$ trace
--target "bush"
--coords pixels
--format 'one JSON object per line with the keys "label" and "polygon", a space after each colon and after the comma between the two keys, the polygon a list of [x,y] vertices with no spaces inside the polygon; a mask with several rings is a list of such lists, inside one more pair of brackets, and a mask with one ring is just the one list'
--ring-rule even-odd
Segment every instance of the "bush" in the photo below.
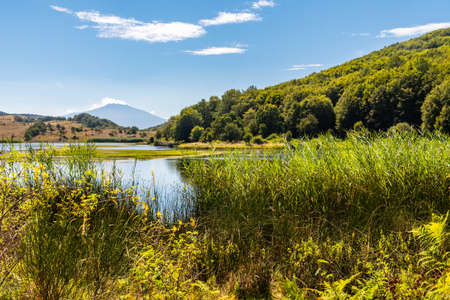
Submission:
{"label": "bush", "polygon": [[42,122],[38,121],[29,127],[26,131],[24,135],[24,139],[27,141],[29,141],[33,138],[41,134],[45,134],[47,130],[47,126]]}
{"label": "bush", "polygon": [[401,122],[389,128],[388,133],[392,134],[393,133],[414,133],[415,131],[415,130],[412,126],[405,122]]}
{"label": "bush", "polygon": [[291,131],[287,131],[285,135],[285,139],[288,143],[289,142],[292,140],[292,133]]}
{"label": "bush", "polygon": [[127,129],[127,134],[132,135],[138,134],[137,133],[139,129],[135,126],[131,127]]}
{"label": "bush", "polygon": [[257,135],[259,136],[256,136],[251,139],[251,143],[254,144],[261,145],[265,143],[265,140],[261,137],[263,136]]}
{"label": "bush", "polygon": [[253,137],[253,134],[252,136],[251,132],[248,131],[247,133],[246,131],[243,137],[243,140],[248,144],[250,143]]}
{"label": "bush", "polygon": [[274,133],[271,134],[265,139],[273,141],[274,140],[278,140],[280,138],[278,134]]}

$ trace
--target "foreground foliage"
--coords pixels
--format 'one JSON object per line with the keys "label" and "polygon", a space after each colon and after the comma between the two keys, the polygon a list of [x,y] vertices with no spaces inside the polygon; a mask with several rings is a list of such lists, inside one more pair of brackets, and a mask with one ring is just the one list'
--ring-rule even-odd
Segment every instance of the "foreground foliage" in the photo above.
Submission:
{"label": "foreground foliage", "polygon": [[289,147],[282,153],[261,159],[260,153],[253,156],[229,155],[222,159],[214,156],[207,160],[189,161],[185,172],[196,190],[196,212],[186,220],[169,220],[157,210],[158,199],[150,192],[143,195],[137,193],[137,187],[125,187],[116,173],[106,174],[96,168],[94,147],[74,145],[67,149],[64,161],[55,160],[56,149],[23,153],[12,152],[0,164],[0,299],[225,299],[248,298],[298,299],[311,298],[334,299],[415,298],[444,299],[450,292],[450,246],[448,224],[450,175],[448,137],[392,133],[388,136],[375,136],[361,132],[350,135],[345,141],[326,136]]}

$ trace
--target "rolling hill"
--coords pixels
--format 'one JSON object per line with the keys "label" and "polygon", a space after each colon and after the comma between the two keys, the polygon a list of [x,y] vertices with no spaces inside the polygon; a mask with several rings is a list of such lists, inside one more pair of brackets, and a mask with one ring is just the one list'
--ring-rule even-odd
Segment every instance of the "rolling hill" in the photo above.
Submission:
{"label": "rolling hill", "polygon": [[[132,107],[128,105],[118,104],[108,104],[108,105],[92,110],[84,112],[99,118],[111,120],[113,122],[121,126],[128,127],[136,126],[140,129],[144,129],[160,125],[166,121],[166,120],[143,110],[137,109]],[[73,117],[79,113],[73,113],[75,114],[68,115],[68,117]]]}
{"label": "rolling hill", "polygon": [[227,141],[248,140],[257,135],[266,137],[272,134],[297,137],[310,136],[329,131],[342,136],[347,130],[363,127],[375,131],[383,131],[400,123],[403,128],[409,127],[450,132],[450,28],[435,31],[405,42],[397,43],[340,65],[300,79],[296,79],[263,89],[250,88],[244,91],[232,89],[228,91],[221,97],[212,96],[208,101],[204,100],[181,111],[180,115],[172,118],[160,130],[165,137],[181,141],[209,141],[218,139]]}

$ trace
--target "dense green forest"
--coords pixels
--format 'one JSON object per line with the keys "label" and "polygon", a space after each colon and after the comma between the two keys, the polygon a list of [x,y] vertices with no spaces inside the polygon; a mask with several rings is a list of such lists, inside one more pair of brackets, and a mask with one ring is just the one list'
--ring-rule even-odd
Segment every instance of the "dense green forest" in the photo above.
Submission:
{"label": "dense green forest", "polygon": [[252,86],[243,91],[233,89],[226,92],[221,98],[214,96],[207,101],[203,99],[198,103],[181,111],[180,115],[171,118],[160,130],[160,134],[169,139],[194,142],[199,141],[208,142],[214,140],[236,141],[241,140],[251,141],[252,137],[260,135],[264,138],[274,134],[290,137],[314,136],[320,133],[330,131],[340,135],[356,127],[363,127],[375,131],[383,131],[400,123],[417,129],[450,132],[450,28],[429,33],[418,38],[393,45],[343,64],[306,77],[263,89]]}

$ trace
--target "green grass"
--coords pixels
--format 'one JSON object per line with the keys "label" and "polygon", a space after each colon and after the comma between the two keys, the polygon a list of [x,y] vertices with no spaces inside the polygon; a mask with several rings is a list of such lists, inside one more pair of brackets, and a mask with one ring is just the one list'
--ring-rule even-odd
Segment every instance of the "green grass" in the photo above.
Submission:
{"label": "green grass", "polygon": [[137,143],[144,142],[145,140],[141,138],[91,138],[86,141],[89,143]]}
{"label": "green grass", "polygon": [[191,156],[204,155],[208,153],[204,151],[184,150],[186,151],[180,150],[119,150],[105,150],[98,148],[96,152],[96,157],[100,159],[130,158],[143,159],[147,159],[169,157],[178,157]]}
{"label": "green grass", "polygon": [[[415,134],[394,134],[387,136],[364,133],[352,133],[347,139],[342,140],[329,135],[302,142],[295,148],[286,150],[280,155],[261,159],[259,154],[246,159],[239,155],[230,155],[222,159],[212,159],[208,161],[193,161],[188,165],[186,174],[197,190],[197,215],[203,219],[204,228],[215,245],[227,245],[235,250],[231,257],[220,250],[212,248],[209,254],[212,259],[225,262],[211,266],[211,271],[217,279],[227,281],[230,273],[235,275],[239,284],[245,286],[243,296],[266,295],[276,270],[291,280],[304,291],[309,288],[322,289],[326,274],[334,280],[347,278],[361,271],[367,279],[370,275],[358,261],[376,262],[378,251],[385,251],[382,247],[392,248],[397,243],[405,243],[408,230],[426,220],[434,213],[445,214],[450,208],[449,194],[450,158],[449,137],[444,135],[422,136]],[[384,233],[398,232],[400,236],[387,237],[393,244],[388,246],[379,244],[386,237]],[[317,260],[325,260],[322,266]],[[339,255],[332,253],[339,250]]]}
{"label": "green grass", "polygon": [[284,143],[268,143],[259,145],[255,144],[247,144],[243,142],[239,143],[214,142],[212,143],[189,143],[181,144],[177,146],[178,149],[182,149],[189,150],[194,149],[201,150],[199,149],[208,150],[249,150],[256,149],[279,150],[284,148]]}

